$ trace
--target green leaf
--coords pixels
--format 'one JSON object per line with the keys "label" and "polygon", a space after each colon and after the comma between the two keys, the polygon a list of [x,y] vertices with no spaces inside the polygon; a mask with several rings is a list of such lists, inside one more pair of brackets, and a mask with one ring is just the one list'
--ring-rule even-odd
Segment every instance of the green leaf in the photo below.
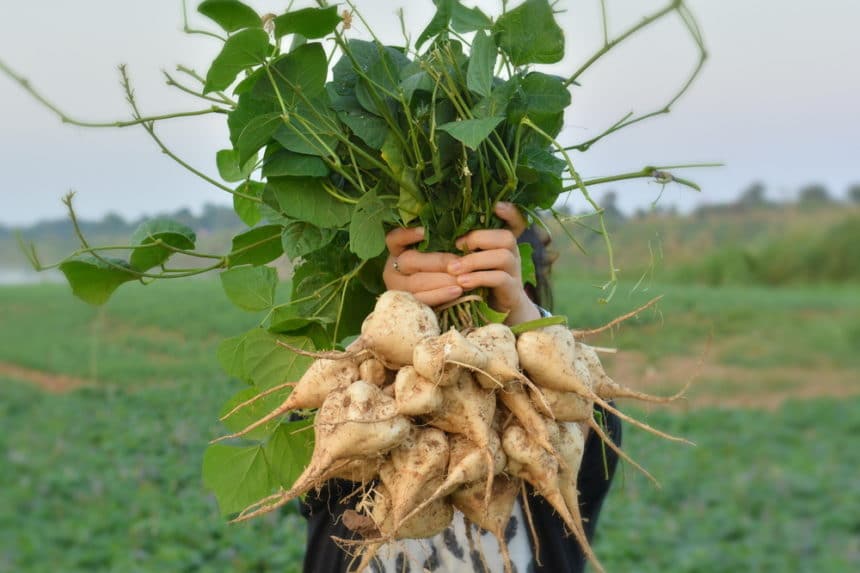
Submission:
{"label": "green leaf", "polygon": [[292,109],[296,104],[302,101],[312,101],[325,91],[325,83],[328,71],[327,58],[323,47],[319,42],[303,45],[288,53],[279,57],[270,64],[271,74],[275,82],[274,87],[270,79],[259,83],[255,86],[255,97],[277,98],[275,88],[281,95],[288,110]]}
{"label": "green leaf", "polygon": [[283,249],[280,239],[282,225],[265,225],[234,236],[232,243],[232,248],[229,258],[229,267],[248,265],[258,266],[271,262],[283,254]]}
{"label": "green leaf", "polygon": [[391,112],[389,108],[394,100],[393,94],[397,94],[400,78],[401,70],[409,64],[408,59],[400,52],[393,50],[382,50],[377,48],[374,54],[369,58],[367,67],[363,69],[363,76],[358,79],[355,88],[355,95],[362,108],[378,115],[383,115]]}
{"label": "green leaf", "polygon": [[478,30],[491,28],[492,24],[491,18],[487,17],[478,7],[468,8],[457,2],[454,6],[450,24],[452,29],[457,32],[463,34]]}
{"label": "green leaf", "polygon": [[559,176],[552,173],[531,170],[520,165],[517,169],[517,175],[523,181],[527,181],[512,200],[520,204],[533,208],[550,209],[563,191],[563,183]]}
{"label": "green leaf", "polygon": [[317,318],[312,319],[305,316],[300,316],[294,307],[288,306],[276,308],[272,314],[268,328],[271,333],[293,333],[296,331],[301,330],[312,324],[319,324],[331,322],[327,320],[321,320]]}
{"label": "green leaf", "polygon": [[501,16],[493,27],[493,32],[499,46],[509,57],[513,65],[518,66],[535,63],[540,64],[558,63],[564,56],[565,39],[563,32],[555,20],[549,0],[527,0],[522,4]]}
{"label": "green leaf", "polygon": [[342,96],[355,96],[359,80],[359,76],[356,68],[365,71],[375,68],[377,74],[385,72],[385,67],[376,67],[377,63],[384,59],[390,70],[402,70],[410,63],[407,57],[399,50],[390,46],[384,46],[372,41],[352,39],[347,42],[347,49],[350,55],[344,54],[332,68],[333,84],[336,93]]}
{"label": "green leaf", "polygon": [[273,477],[284,489],[289,489],[310,462],[313,452],[314,445],[313,418],[282,424],[278,427],[265,447],[266,456],[269,461]]}
{"label": "green leaf", "polygon": [[433,0],[438,9],[430,22],[421,33],[416,41],[415,48],[418,49],[429,39],[447,30],[453,14],[455,4],[458,3],[457,0]]}
{"label": "green leaf", "polygon": [[239,153],[235,150],[229,148],[224,150],[219,150],[216,154],[216,162],[219,174],[224,181],[231,182],[243,181],[249,177],[253,171],[257,160],[256,156],[252,156],[242,165],[239,160]]}
{"label": "green leaf", "polygon": [[414,94],[417,91],[432,93],[435,85],[433,80],[426,71],[415,71],[417,72],[407,74],[404,72],[403,78],[400,83],[400,89],[402,89],[404,94],[404,98],[407,103],[411,102]]}
{"label": "green leaf", "polygon": [[[237,411],[222,422],[229,432],[234,433],[238,432],[265,416],[280,406],[290,393],[292,388],[285,388],[282,390],[260,398]],[[237,406],[256,397],[260,392],[256,387],[249,387],[241,390],[227,401],[222,407],[218,417],[223,417]],[[273,433],[279,425],[279,419],[273,419],[244,435],[242,439],[255,440],[262,440]]]}
{"label": "green leaf", "polygon": [[417,184],[417,170],[413,168],[407,168],[400,173],[399,186],[399,197],[397,205],[398,211],[402,220],[407,225],[413,222],[420,214],[427,204],[425,199]]}
{"label": "green leaf", "polygon": [[320,249],[328,244],[333,238],[335,233],[332,229],[322,228],[304,221],[291,221],[284,226],[284,230],[282,236],[282,242],[284,250],[288,257],[293,260]]}
{"label": "green leaf", "polygon": [[286,13],[275,18],[275,37],[280,38],[289,34],[299,34],[308,39],[314,39],[323,37],[334,31],[341,20],[337,10],[337,6],[331,6],[327,8],[308,8]]}
{"label": "green leaf", "polygon": [[417,171],[413,168],[406,168],[403,153],[394,134],[389,134],[381,150],[381,155],[383,159],[389,166],[397,178],[399,187],[399,198],[397,206],[402,220],[405,224],[409,224],[416,219],[423,209],[426,203],[418,185],[418,178]]}
{"label": "green leaf", "polygon": [[511,327],[511,332],[517,335],[533,330],[537,330],[549,326],[567,324],[567,317],[560,315],[556,316],[547,317],[521,323]]}
{"label": "green leaf", "polygon": [[237,0],[204,0],[198,7],[198,12],[214,21],[223,29],[229,33],[244,28],[262,27],[262,22],[260,16],[251,8]]}
{"label": "green leaf", "polygon": [[244,353],[245,335],[241,335],[223,340],[219,345],[216,356],[223,370],[227,375],[247,382],[244,369]]}
{"label": "green leaf", "polygon": [[243,94],[252,90],[257,83],[262,78],[266,77],[266,68],[262,66],[247,73],[245,78],[240,81],[233,89],[233,95],[240,96]]}
{"label": "green leaf", "polygon": [[503,117],[492,117],[488,118],[464,120],[446,123],[436,128],[447,133],[471,149],[475,150],[493,131],[504,119]]}
{"label": "green leaf", "polygon": [[490,323],[503,324],[507,318],[508,314],[507,312],[501,312],[497,311],[488,305],[485,301],[482,300],[478,302],[477,307],[479,311]]}
{"label": "green leaf", "polygon": [[[130,257],[130,263],[133,268],[142,272],[162,264],[174,253],[174,249],[192,250],[195,246],[196,235],[192,229],[181,223],[166,218],[158,218],[141,223],[131,236],[131,244],[136,246]],[[154,244],[158,242],[165,245]]]}
{"label": "green leaf", "polygon": [[313,351],[314,347],[310,338],[302,336],[275,335],[261,328],[256,328],[246,333],[244,343],[244,359],[243,368],[245,380],[249,380],[261,390],[265,390],[286,382],[297,382],[314,359],[300,355],[285,347],[278,345],[276,341],[280,340],[294,347],[307,351]]}
{"label": "green leaf", "polygon": [[322,228],[338,228],[347,224],[350,220],[352,209],[350,205],[331,196],[323,187],[324,179],[318,178],[296,177],[280,177],[269,179],[268,188],[272,190],[283,213],[291,219],[307,222]]}
{"label": "green leaf", "polygon": [[293,306],[275,308],[271,316],[267,330],[272,333],[285,334],[296,337],[306,337],[310,339],[314,348],[321,349],[328,349],[333,347],[332,340],[326,329],[335,322],[328,317],[316,317],[312,319],[300,315],[301,311]]}
{"label": "green leaf", "polygon": [[329,169],[323,160],[317,156],[296,153],[282,148],[278,145],[273,144],[268,148],[262,171],[263,176],[267,178],[285,176],[326,177],[329,173]]}
{"label": "green leaf", "polygon": [[326,94],[322,92],[312,104],[301,102],[297,103],[292,112],[283,117],[283,121],[272,137],[285,148],[294,152],[322,157],[331,157],[336,155],[336,149],[339,142],[338,134],[341,130],[340,124],[334,111],[329,108]]}
{"label": "green leaf", "polygon": [[562,112],[571,104],[571,96],[564,84],[564,78],[539,72],[531,72],[522,79],[521,86],[525,94],[528,113],[551,114]]}
{"label": "green leaf", "polygon": [[283,102],[285,111],[282,115],[281,122],[272,137],[283,147],[294,152],[318,156],[326,156],[334,154],[341,128],[335,112],[330,109],[325,87],[325,82],[328,69],[326,55],[320,43],[310,43],[302,46],[274,61],[270,67],[274,81],[258,82],[253,92],[252,97],[268,101]]}
{"label": "green leaf", "polygon": [[257,116],[247,122],[238,137],[236,144],[237,158],[238,162],[243,162],[255,159],[258,151],[270,142],[274,134],[283,123],[283,119],[280,113],[274,112]]}
{"label": "green leaf", "polygon": [[521,272],[523,285],[530,284],[537,287],[536,269],[533,258],[533,248],[531,244],[526,242],[518,243],[518,247],[521,263]]}
{"label": "green leaf", "polygon": [[385,234],[384,223],[392,219],[391,208],[378,198],[375,190],[371,190],[360,198],[352,218],[349,229],[350,241],[350,250],[363,260],[370,259],[380,254],[385,248]]}
{"label": "green leaf", "polygon": [[[292,301],[302,299],[301,303],[295,303],[293,307],[297,315],[320,317],[333,323],[337,318],[337,303],[335,293],[342,285],[338,279],[342,276],[327,268],[324,261],[311,262],[307,260],[296,268],[293,278],[293,291],[291,296]],[[326,254],[327,248],[319,252]],[[336,245],[332,244],[328,248],[332,248]]]}
{"label": "green leaf", "polygon": [[[262,215],[260,209],[261,203],[249,199],[238,195],[233,195],[233,202],[234,210],[242,222],[249,227],[254,227],[260,222]],[[246,181],[237,188],[236,191],[254,197],[261,197],[265,186],[264,184],[256,181]]]}
{"label": "green leaf", "polygon": [[375,295],[381,294],[387,290],[383,278],[383,274],[388,257],[388,252],[383,252],[380,256],[366,261],[360,270],[357,277],[364,289]]}
{"label": "green leaf", "polygon": [[472,50],[467,72],[467,85],[468,89],[483,96],[490,96],[493,84],[493,72],[497,56],[497,49],[492,37],[482,30],[477,32],[473,41]]}
{"label": "green leaf", "polygon": [[275,292],[278,282],[277,272],[274,268],[263,266],[256,267],[239,267],[226,270],[220,274],[221,284],[227,296],[233,304],[245,310],[252,311],[260,311],[270,308],[274,303]]}
{"label": "green leaf", "polygon": [[228,38],[219,54],[208,71],[204,88],[204,93],[223,90],[230,86],[241,71],[264,62],[269,51],[269,38],[266,32],[258,28],[243,30]]}
{"label": "green leaf", "polygon": [[385,121],[381,118],[362,109],[360,110],[349,110],[339,111],[337,114],[341,121],[360,139],[370,147],[377,150],[381,148],[388,134],[388,127]]}
{"label": "green leaf", "polygon": [[[507,114],[508,107],[513,103],[520,100],[522,96],[520,88],[520,79],[517,75],[498,85],[493,88],[490,95],[481,99],[472,109],[472,113],[475,118],[485,118],[503,116]],[[509,124],[515,125],[509,117]]]}
{"label": "green leaf", "polygon": [[73,294],[88,303],[95,305],[100,305],[106,302],[114,291],[123,283],[137,279],[126,262],[122,260],[102,257],[107,263],[90,256],[86,256],[63,262],[58,269],[64,274],[72,289]]}
{"label": "green leaf", "polygon": [[[242,133],[251,121],[260,116],[268,114],[275,114],[280,115],[280,106],[275,98],[257,97],[254,92],[254,89],[239,96],[237,107],[228,114],[227,122],[230,133],[230,141],[234,148],[238,150],[238,141]],[[268,82],[268,78],[264,78],[260,83]]]}
{"label": "green leaf", "polygon": [[529,167],[535,170],[553,174],[560,176],[566,166],[566,162],[552,153],[551,150],[545,147],[532,146],[525,146],[521,151],[519,158],[519,165]]}
{"label": "green leaf", "polygon": [[272,475],[262,446],[258,445],[245,447],[230,446],[222,444],[212,444],[205,450],[203,462],[203,478],[204,486],[215,494],[222,515],[230,515],[239,512],[259,500],[269,495],[278,484]]}

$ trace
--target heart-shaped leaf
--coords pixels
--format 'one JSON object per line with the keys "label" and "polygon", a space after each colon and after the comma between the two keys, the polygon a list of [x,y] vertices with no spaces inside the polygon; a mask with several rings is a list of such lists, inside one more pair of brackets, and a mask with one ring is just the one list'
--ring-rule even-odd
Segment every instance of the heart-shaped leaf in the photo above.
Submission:
{"label": "heart-shaped leaf", "polygon": [[118,259],[106,259],[100,260],[93,257],[87,256],[63,262],[58,269],[64,274],[72,289],[73,294],[88,303],[95,305],[100,305],[106,302],[114,291],[122,284],[136,279],[137,277],[126,262]]}
{"label": "heart-shaped leaf", "polygon": [[323,37],[334,31],[341,20],[337,10],[337,6],[332,6],[325,8],[307,8],[283,14],[275,19],[275,38],[280,38],[288,34],[298,34],[307,39],[314,39]]}
{"label": "heart-shaped leaf", "polygon": [[224,90],[232,84],[240,72],[264,62],[269,50],[269,36],[264,30],[257,28],[243,30],[228,38],[220,52],[213,62],[207,74],[204,89],[204,93]]}
{"label": "heart-shaped leaf", "polygon": [[278,282],[277,272],[274,268],[263,266],[256,267],[239,267],[226,270],[220,274],[221,284],[227,296],[236,306],[249,311],[260,311],[270,308],[274,303],[275,292]]}
{"label": "heart-shaped leaf", "polygon": [[198,12],[206,16],[214,21],[228,33],[245,28],[262,27],[262,22],[260,16],[250,7],[237,0],[204,0],[198,7]]}
{"label": "heart-shaped leaf", "polygon": [[131,239],[131,244],[137,246],[132,253],[129,261],[132,267],[142,272],[162,264],[174,253],[175,249],[190,250],[195,247],[196,235],[192,229],[179,222],[163,218],[158,218],[141,223],[133,233]]}

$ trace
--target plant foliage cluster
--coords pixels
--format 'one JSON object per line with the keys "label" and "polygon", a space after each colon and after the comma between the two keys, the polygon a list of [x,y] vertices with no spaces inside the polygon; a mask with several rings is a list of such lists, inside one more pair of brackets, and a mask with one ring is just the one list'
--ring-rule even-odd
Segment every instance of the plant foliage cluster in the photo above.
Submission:
{"label": "plant foliage cluster", "polygon": [[[349,1],[344,11],[321,0],[314,6],[263,16],[238,0],[203,0],[197,11],[221,27],[219,32],[190,29],[186,15],[186,31],[224,42],[205,75],[180,67],[177,75],[165,74],[168,84],[206,102],[207,108],[149,118],[141,113],[125,67],[121,75],[133,120],[103,124],[73,121],[0,62],[0,68],[67,122],[94,127],[142,126],[166,155],[233,196],[235,212],[250,229],[236,235],[227,255],[196,251],[196,235],[187,225],[164,218],[144,222],[125,246],[91,246],[77,224],[70,196],[65,198],[82,247],[58,265],[80,299],[102,305],[119,286],[129,282],[188,277],[218,269],[228,299],[243,310],[265,313],[259,327],[223,342],[217,356],[226,373],[249,384],[225,405],[225,410],[286,380],[297,380],[311,360],[285,348],[284,344],[304,350],[332,348],[356,334],[382,286],[386,231],[395,226],[423,225],[427,231],[422,250],[455,251],[454,240],[472,229],[500,227],[492,207],[500,200],[512,201],[533,218],[538,209],[551,210],[560,194],[577,190],[593,206],[593,231],[601,235],[610,260],[606,299],[614,292],[618,276],[602,211],[589,195],[588,184],[641,177],[696,186],[655,166],[589,182],[578,174],[571,154],[585,151],[607,135],[669,110],[697,75],[706,56],[698,28],[682,0],[676,0],[612,39],[603,18],[604,45],[567,78],[545,73],[538,66],[559,62],[565,54],[565,39],[549,0],[527,0],[493,18],[456,0],[434,0],[437,12],[413,43],[406,34],[402,46],[385,45],[372,35],[368,40],[348,36],[362,16]],[[570,90],[589,67],[630,36],[668,15],[678,15],[700,52],[699,62],[671,100],[652,113],[628,114],[588,141],[565,145],[556,140],[572,100]],[[204,479],[217,496],[227,515],[294,479],[298,461],[306,460],[313,440],[305,421],[265,425],[253,434],[251,445],[212,445],[205,454]],[[217,153],[219,182],[178,158],[155,131],[161,120],[210,114],[226,116],[231,146]],[[277,302],[278,277],[268,264],[286,254],[295,265],[287,302]],[[276,392],[229,423],[242,425],[285,397]],[[187,269],[170,265],[175,253],[200,258],[206,265]],[[477,317],[499,319],[478,303],[471,308]],[[36,268],[44,268],[33,246],[24,247]]]}

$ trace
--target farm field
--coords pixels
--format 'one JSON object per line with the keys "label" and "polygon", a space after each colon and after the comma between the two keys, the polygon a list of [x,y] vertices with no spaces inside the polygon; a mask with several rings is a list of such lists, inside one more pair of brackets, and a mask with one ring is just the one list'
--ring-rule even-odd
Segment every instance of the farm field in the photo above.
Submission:
{"label": "farm field", "polygon": [[[860,355],[860,295],[850,287],[795,287],[773,290],[754,287],[711,288],[675,285],[621,285],[611,305],[597,305],[598,291],[583,285],[569,268],[556,274],[557,311],[567,314],[577,328],[595,328],[663,293],[660,304],[592,343],[623,350],[606,360],[610,374],[636,387],[669,392],[697,375],[688,400],[672,407],[637,412],[650,424],[693,440],[696,449],[667,443],[626,427],[625,448],[663,483],[661,490],[625,466],[603,513],[596,550],[609,571],[765,571],[840,572],[860,569],[860,484],[855,477],[860,461]],[[5,470],[0,475],[0,571],[299,571],[304,535],[302,519],[289,511],[240,526],[227,526],[200,480],[200,465],[206,442],[220,434],[217,410],[241,385],[221,372],[214,354],[219,340],[253,326],[260,317],[238,311],[225,300],[216,281],[125,287],[102,309],[93,309],[72,298],[64,284],[0,288],[0,446]]]}

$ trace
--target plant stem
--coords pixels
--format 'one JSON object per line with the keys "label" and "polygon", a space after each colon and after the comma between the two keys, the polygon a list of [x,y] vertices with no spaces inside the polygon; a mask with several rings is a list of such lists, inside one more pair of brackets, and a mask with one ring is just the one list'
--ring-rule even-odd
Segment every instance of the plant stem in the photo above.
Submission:
{"label": "plant stem", "polygon": [[661,108],[637,117],[631,112],[627,114],[603,132],[589,140],[573,145],[564,148],[568,150],[574,149],[583,152],[587,150],[594,144],[610,134],[650,118],[660,115],[670,113],[672,107],[686,92],[700,73],[708,56],[697,22],[693,16],[683,3],[683,0],[673,0],[667,7],[647,18],[608,44],[567,80],[565,85],[569,85],[589,66],[616,45],[634,33],[660,18],[673,11],[677,12],[689,34],[695,43],[699,52],[699,58],[692,72],[676,94]]}
{"label": "plant stem", "polygon": [[230,98],[221,99],[221,97],[212,97],[198,92],[189,87],[182,84],[165,70],[161,70],[166,79],[166,85],[176,88],[188,94],[200,99],[218,104],[228,105],[234,108],[237,106],[237,102],[229,99]]}
{"label": "plant stem", "polygon": [[[588,68],[616,46],[632,35],[645,28],[669,13],[676,10],[678,6],[682,3],[682,0],[672,0],[669,5],[649,16],[645,18],[640,22],[610,41],[605,41],[603,47],[594,54],[576,71],[565,81],[564,85],[568,86],[574,83]],[[604,19],[605,17],[605,8],[604,10]]]}
{"label": "plant stem", "polygon": [[[163,153],[187,170],[205,181],[222,190],[232,195],[241,197],[257,203],[262,203],[261,198],[236,191],[204,174],[180,158],[167,147],[155,132],[154,123],[151,121],[139,123],[150,136]],[[121,82],[134,117],[138,119],[142,117],[137,105],[135,97],[125,65],[121,65],[119,68],[121,76]]]}
{"label": "plant stem", "polygon": [[17,74],[0,59],[0,70],[18,84],[43,106],[55,114],[62,123],[89,128],[121,128],[139,125],[144,123],[162,121],[171,119],[193,117],[217,113],[225,114],[229,112],[215,105],[207,109],[185,112],[181,112],[145,117],[137,117],[133,120],[129,121],[95,122],[84,121],[72,118],[47,99],[33,87],[27,79]]}

